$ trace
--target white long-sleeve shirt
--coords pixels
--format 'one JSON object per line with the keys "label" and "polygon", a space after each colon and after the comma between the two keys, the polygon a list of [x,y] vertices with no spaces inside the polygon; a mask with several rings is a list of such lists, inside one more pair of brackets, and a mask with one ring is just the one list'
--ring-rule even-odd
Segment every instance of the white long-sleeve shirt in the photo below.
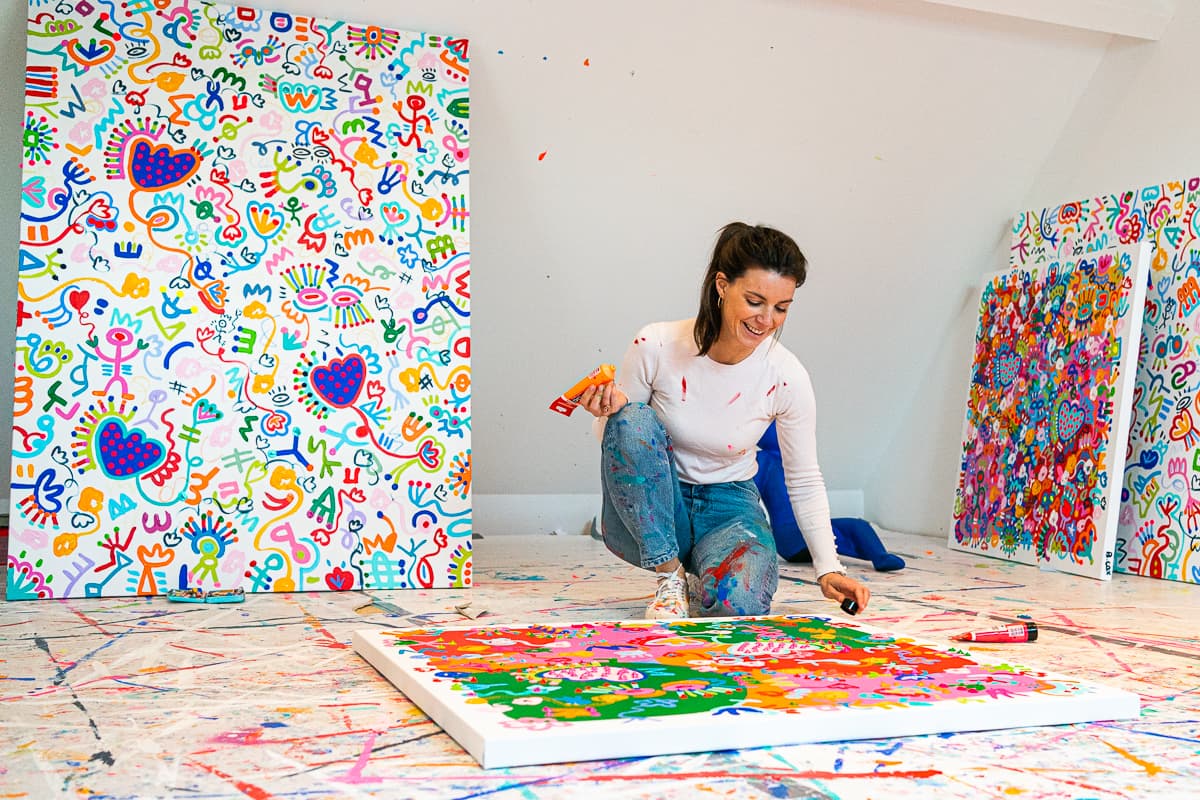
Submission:
{"label": "white long-sleeve shirt", "polygon": [[818,463],[815,430],[815,399],[809,375],[796,357],[784,346],[770,338],[737,364],[722,364],[706,356],[699,356],[693,336],[694,319],[649,324],[640,330],[627,351],[617,375],[617,385],[632,402],[644,402],[654,409],[672,438],[679,478],[686,483],[705,484],[753,479],[757,470],[756,445],[771,422],[775,419],[789,500],[812,556],[816,575],[843,570],[836,552],[825,485]]}

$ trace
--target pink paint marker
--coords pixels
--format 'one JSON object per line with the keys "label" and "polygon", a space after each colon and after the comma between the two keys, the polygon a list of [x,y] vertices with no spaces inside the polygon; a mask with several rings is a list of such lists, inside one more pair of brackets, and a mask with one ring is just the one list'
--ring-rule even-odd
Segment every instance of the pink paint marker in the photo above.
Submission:
{"label": "pink paint marker", "polygon": [[955,641],[984,642],[1015,642],[1036,641],[1038,634],[1038,630],[1035,622],[1025,622],[992,629],[962,633],[950,638]]}

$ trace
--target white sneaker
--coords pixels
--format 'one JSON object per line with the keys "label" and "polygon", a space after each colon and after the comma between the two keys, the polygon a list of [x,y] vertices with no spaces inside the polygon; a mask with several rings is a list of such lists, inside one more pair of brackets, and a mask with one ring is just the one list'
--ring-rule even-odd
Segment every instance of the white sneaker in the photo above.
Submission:
{"label": "white sneaker", "polygon": [[686,619],[689,615],[687,588],[684,569],[682,565],[674,571],[669,573],[662,573],[657,576],[657,590],[653,601],[649,604],[645,613],[645,619]]}

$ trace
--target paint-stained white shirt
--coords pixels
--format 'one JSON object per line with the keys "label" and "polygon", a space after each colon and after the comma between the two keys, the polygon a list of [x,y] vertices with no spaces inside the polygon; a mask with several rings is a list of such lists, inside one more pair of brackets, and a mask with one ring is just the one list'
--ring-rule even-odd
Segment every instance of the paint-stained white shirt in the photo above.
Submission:
{"label": "paint-stained white shirt", "polygon": [[640,330],[627,351],[617,375],[617,386],[634,402],[644,402],[655,410],[672,438],[679,477],[684,483],[705,484],[753,479],[757,470],[756,445],[771,422],[775,421],[790,502],[813,559],[816,575],[843,570],[836,552],[825,485],[818,463],[815,430],[815,399],[809,375],[796,357],[784,346],[770,338],[738,364],[721,364],[706,356],[698,356],[693,336],[694,319],[649,324]]}

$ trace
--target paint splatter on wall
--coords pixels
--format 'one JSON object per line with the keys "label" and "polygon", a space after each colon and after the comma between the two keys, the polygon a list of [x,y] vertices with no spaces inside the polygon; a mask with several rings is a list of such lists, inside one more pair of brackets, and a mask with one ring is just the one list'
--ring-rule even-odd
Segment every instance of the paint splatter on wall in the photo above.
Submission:
{"label": "paint splatter on wall", "polygon": [[1024,212],[1014,217],[1011,254],[1012,264],[1026,264],[1047,257],[1080,256],[1119,243],[1149,242],[1151,263],[1135,389],[1116,545],[1116,571],[1200,584],[1200,420],[1195,409],[1200,390],[1200,226],[1200,176],[1067,202],[1055,207]]}
{"label": "paint splatter on wall", "polygon": [[1141,319],[1147,261],[1140,247],[1125,247],[999,273],[986,283],[982,293],[950,546],[1098,578],[1111,577],[1119,486],[1129,419],[1130,392]]}
{"label": "paint splatter on wall", "polygon": [[450,586],[470,581],[470,431],[468,43],[465,39],[183,0],[80,2],[30,5],[22,186],[9,598],[153,594],[183,586],[271,591]]}

